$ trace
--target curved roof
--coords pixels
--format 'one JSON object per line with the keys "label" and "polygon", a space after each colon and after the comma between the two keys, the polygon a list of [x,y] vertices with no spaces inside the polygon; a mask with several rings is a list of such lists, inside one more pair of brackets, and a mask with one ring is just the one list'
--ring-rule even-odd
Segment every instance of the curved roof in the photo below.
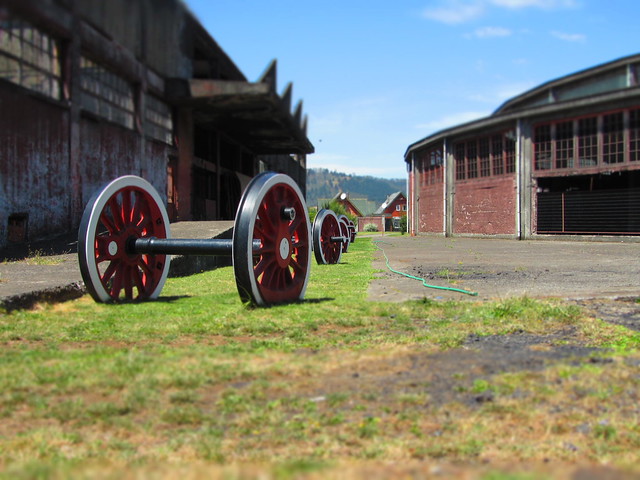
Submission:
{"label": "curved roof", "polygon": [[434,133],[410,145],[405,152],[405,161],[408,161],[408,154],[413,150],[455,134],[490,126],[523,117],[529,114],[546,112],[552,110],[566,108],[580,104],[596,103],[633,94],[640,97],[640,54],[635,54],[577,72],[545,83],[506,101],[489,116],[463,124],[457,125]]}
{"label": "curved roof", "polygon": [[507,112],[526,109],[537,106],[592,96],[638,86],[640,82],[640,54],[636,54],[590,68],[547,82],[505,102],[492,114],[495,115]]}

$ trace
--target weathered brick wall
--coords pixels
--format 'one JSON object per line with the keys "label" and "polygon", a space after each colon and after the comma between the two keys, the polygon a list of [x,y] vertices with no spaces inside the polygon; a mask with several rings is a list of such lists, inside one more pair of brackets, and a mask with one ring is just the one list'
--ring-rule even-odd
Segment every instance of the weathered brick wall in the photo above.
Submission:
{"label": "weathered brick wall", "polygon": [[476,179],[469,181],[456,183],[453,232],[455,234],[485,234],[489,235],[510,234],[516,234],[516,189],[515,176],[505,176],[483,179]]}
{"label": "weathered brick wall", "polygon": [[427,185],[420,188],[418,206],[420,216],[418,230],[421,233],[442,233],[444,229],[443,226],[443,203],[444,205],[443,195],[444,183]]}
{"label": "weathered brick wall", "polygon": [[358,231],[364,231],[364,226],[370,223],[375,224],[378,228],[379,233],[384,231],[384,217],[376,216],[369,216],[367,217],[358,217],[357,222],[357,227]]}

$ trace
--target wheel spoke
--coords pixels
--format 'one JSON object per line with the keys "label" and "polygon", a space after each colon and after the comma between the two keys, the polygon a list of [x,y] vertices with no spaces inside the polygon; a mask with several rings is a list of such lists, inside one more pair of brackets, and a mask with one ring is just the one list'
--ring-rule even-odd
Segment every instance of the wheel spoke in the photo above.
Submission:
{"label": "wheel spoke", "polygon": [[299,249],[301,249],[307,247],[308,243],[308,242],[305,238],[305,240],[300,239],[296,239],[296,240],[292,242],[292,248]]}
{"label": "wheel spoke", "polygon": [[129,190],[124,190],[122,193],[122,214],[123,226],[127,227],[131,225],[132,219],[131,194],[132,192]]}
{"label": "wheel spoke", "polygon": [[117,201],[116,196],[112,196],[108,203],[108,206],[112,216],[114,227],[114,231],[118,231],[123,229],[122,214],[120,206]]}
{"label": "wheel spoke", "polygon": [[299,228],[301,224],[305,219],[305,217],[304,216],[299,214],[296,209],[296,217],[289,225],[289,231],[292,236],[293,236],[296,231],[298,231]]}
{"label": "wheel spoke", "polygon": [[132,283],[132,269],[129,265],[125,265],[122,272],[123,281],[123,285],[125,294],[125,298],[128,300],[133,300]]}
{"label": "wheel spoke", "polygon": [[265,254],[267,255],[262,255],[258,263],[254,268],[254,272],[255,278],[259,278],[262,274],[263,275],[269,266],[275,263],[275,259],[273,255]]}
{"label": "wheel spoke", "polygon": [[122,290],[122,283],[121,272],[119,271],[114,276],[112,280],[110,292],[111,297],[115,300],[119,299],[121,290]]}
{"label": "wheel spoke", "polygon": [[141,211],[141,208],[143,200],[143,195],[139,192],[136,191],[134,195],[134,200],[133,209],[131,217],[131,221],[133,225],[140,227],[140,224],[143,219]]}
{"label": "wheel spoke", "polygon": [[108,246],[112,239],[112,236],[106,236],[98,235],[95,240],[95,246],[94,251],[96,264],[101,262],[109,260],[110,255],[108,253]]}
{"label": "wheel spoke", "polygon": [[147,295],[144,285],[141,270],[139,267],[133,267],[132,272],[133,282],[138,291],[138,296],[142,297]]}
{"label": "wheel spoke", "polygon": [[112,234],[117,231],[117,229],[113,221],[107,216],[107,212],[106,207],[101,213],[99,217],[100,223],[102,223],[111,234],[112,232]]}
{"label": "wheel spoke", "polygon": [[111,261],[104,272],[101,277],[101,279],[104,285],[107,285],[116,271],[119,263],[121,261],[116,259]]}

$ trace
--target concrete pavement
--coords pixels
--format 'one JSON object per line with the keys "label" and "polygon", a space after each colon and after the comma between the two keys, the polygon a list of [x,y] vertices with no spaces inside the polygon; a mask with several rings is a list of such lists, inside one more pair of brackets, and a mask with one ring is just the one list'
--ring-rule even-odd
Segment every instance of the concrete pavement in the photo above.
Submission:
{"label": "concrete pavement", "polygon": [[[369,299],[397,302],[409,299],[498,299],[514,296],[580,298],[640,297],[640,243],[637,238],[610,238],[598,241],[569,241],[565,239],[520,241],[511,239],[421,236],[380,236],[372,237],[380,249],[374,254],[374,266],[382,270],[369,286]],[[78,266],[75,237],[60,238],[3,251],[4,260],[0,259],[0,307],[5,309],[28,308],[41,301],[60,301],[81,296],[85,291]],[[220,222],[179,222],[171,225],[172,236],[176,238],[231,238],[233,221]],[[221,265],[230,265],[230,260],[219,257],[173,256],[169,276],[189,275]],[[424,280],[427,284],[477,292],[478,296],[424,287],[423,282],[389,271],[384,254],[393,269]],[[348,262],[348,253],[343,259]],[[362,241],[363,235],[355,241]],[[34,252],[46,254],[38,256]]]}
{"label": "concrete pavement", "polygon": [[[23,245],[3,250],[0,260],[0,307],[9,310],[17,308],[28,308],[40,301],[61,301],[81,296],[85,291],[77,261],[77,238],[73,236],[63,236],[27,245]],[[175,238],[232,238],[233,221],[208,221],[206,222],[178,222],[171,225],[171,236]],[[230,260],[221,257],[183,256],[172,256],[169,276],[182,276],[213,268],[220,265],[230,264]]]}

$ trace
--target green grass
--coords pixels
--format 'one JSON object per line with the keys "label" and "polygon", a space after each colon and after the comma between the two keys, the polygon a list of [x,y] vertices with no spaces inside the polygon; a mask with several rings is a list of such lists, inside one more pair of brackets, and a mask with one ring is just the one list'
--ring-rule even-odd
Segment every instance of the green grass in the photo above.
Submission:
{"label": "green grass", "polygon": [[[602,405],[640,387],[624,361],[638,359],[639,335],[584,316],[579,308],[559,302],[519,298],[493,302],[415,300],[398,304],[367,301],[367,287],[374,277],[372,240],[362,237],[351,246],[341,265],[313,266],[305,302],[268,308],[248,308],[239,301],[231,267],[168,281],[158,301],[118,305],[95,304],[89,297],[0,316],[0,478],[131,478],[145,476],[196,478],[214,473],[225,478],[247,478],[265,470],[277,478],[351,471],[363,462],[422,461],[478,462],[479,457],[528,461],[545,455],[571,463],[576,455],[562,446],[581,424],[589,424],[577,441],[584,459],[629,467],[640,444],[640,432],[631,407],[602,411]],[[542,335],[569,329],[582,344],[611,348],[612,365],[563,363],[537,372],[497,373],[490,378],[474,378],[474,368],[463,363],[452,377],[469,396],[490,392],[496,400],[479,408],[456,403],[440,405],[431,401],[438,394],[424,378],[393,386],[399,372],[410,372],[414,359],[460,347],[470,335],[479,337],[527,332]],[[491,471],[489,478],[527,478],[504,476]],[[372,380],[389,378],[389,388]]]}

